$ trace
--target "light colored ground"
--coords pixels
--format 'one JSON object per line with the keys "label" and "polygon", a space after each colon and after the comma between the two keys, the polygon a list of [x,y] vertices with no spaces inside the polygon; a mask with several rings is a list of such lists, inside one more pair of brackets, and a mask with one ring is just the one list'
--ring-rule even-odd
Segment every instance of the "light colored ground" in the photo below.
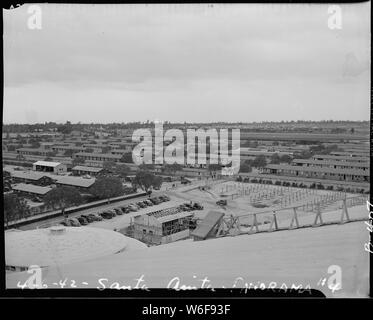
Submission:
{"label": "light colored ground", "polygon": [[[204,207],[203,211],[196,212],[196,216],[203,218],[209,210],[215,210],[224,212],[229,215],[238,216],[243,216],[254,213],[269,212],[267,215],[257,215],[263,221],[268,220],[273,210],[281,210],[280,218],[288,219],[293,213],[292,209],[284,210],[287,208],[295,206],[305,206],[298,209],[298,215],[309,215],[314,216],[312,209],[316,210],[316,206],[312,207],[312,203],[318,203],[322,197],[329,196],[337,192],[322,190],[315,190],[269,185],[246,183],[242,183],[231,181],[216,180],[209,184],[210,187],[203,191],[196,187],[185,190],[178,188],[168,192],[172,197],[188,201],[192,200],[201,203]],[[337,201],[321,208],[323,212],[335,210],[341,208],[342,202]],[[215,204],[219,199],[226,199],[228,203],[224,208]],[[240,219],[242,223],[251,223],[251,217]],[[264,206],[262,208],[254,207],[255,202]],[[201,181],[199,185],[204,185]],[[347,196],[353,196],[348,193]],[[343,195],[339,192],[339,196]]]}
{"label": "light colored ground", "polygon": [[[200,287],[203,279],[207,277],[212,287],[219,288],[233,288],[235,281],[238,288],[263,283],[267,286],[272,282],[276,282],[277,286],[284,284],[290,288],[292,284],[304,287],[309,286],[320,290],[328,296],[354,297],[368,295],[369,254],[364,249],[364,243],[369,242],[369,234],[363,221],[345,224],[250,235],[245,235],[195,242],[188,240],[141,250],[136,250],[86,262],[51,268],[46,271],[44,281],[50,288],[55,288],[52,283],[60,281],[61,277],[74,280],[79,287],[102,288],[104,283],[106,289],[115,282],[132,287],[136,285],[136,280],[143,275],[146,286],[152,288],[165,288],[174,277],[179,277],[180,284],[191,286]],[[331,277],[327,269],[332,265],[339,265],[342,271],[342,288],[334,294],[326,285],[322,285],[321,279]],[[29,275],[25,273],[8,274],[6,276],[7,288],[14,288],[19,280],[22,284]],[[368,212],[364,206],[360,206],[361,214],[368,216]],[[81,284],[83,281],[89,285]],[[108,279],[99,282],[103,278]]]}
{"label": "light colored ground", "polygon": [[[112,219],[90,224],[89,226],[114,230],[115,229],[122,229],[128,226],[132,218],[138,215],[146,214],[155,210],[159,210],[177,206],[185,202],[198,202],[204,206],[203,210],[194,212],[195,217],[203,219],[210,210],[214,210],[223,212],[227,215],[240,216],[240,223],[244,225],[251,225],[253,221],[251,213],[256,213],[267,212],[264,214],[258,214],[257,218],[259,222],[269,221],[272,217],[272,210],[280,210],[277,215],[279,222],[284,221],[288,224],[293,214],[293,209],[286,209],[287,207],[319,201],[320,197],[333,193],[332,191],[318,190],[314,190],[246,183],[243,184],[231,181],[217,180],[209,182],[210,188],[203,191],[198,188],[207,185],[205,181],[197,180],[193,180],[192,184],[186,185],[177,184],[173,189],[168,184],[163,187],[168,191],[160,192],[170,196],[171,201],[154,206],[141,209],[137,212],[115,217]],[[272,192],[272,196],[267,199],[261,199],[260,203],[264,204],[268,207],[262,208],[257,208],[252,205],[256,198]],[[315,218],[315,211],[311,212],[311,205],[308,211],[300,209],[298,211],[299,218],[306,217],[309,219]],[[342,202],[338,201],[322,209],[323,212],[330,212],[340,209]],[[236,194],[245,188],[247,189],[247,193],[232,197],[221,197],[221,194]],[[221,199],[227,199],[228,205],[224,208],[217,205],[215,202]],[[278,202],[282,199],[287,199],[286,206],[284,202],[283,208]],[[326,222],[331,217],[327,215]],[[116,207],[114,203],[112,207]]]}
{"label": "light colored ground", "polygon": [[128,238],[116,232],[94,228],[86,227],[77,228],[67,227],[62,234],[53,234],[50,229],[39,229],[17,232],[5,232],[5,250],[6,264],[12,266],[27,266],[34,265],[45,266],[66,264],[78,261],[83,261],[94,258],[110,255],[126,248]]}
{"label": "light colored ground", "polygon": [[[127,214],[120,215],[108,220],[104,220],[99,222],[94,222],[89,224],[90,226],[98,228],[111,229],[111,230],[118,229],[122,229],[128,226],[133,218],[138,215],[142,215],[159,210],[165,209],[177,206],[183,203],[183,201],[176,199],[172,199],[169,201],[160,203],[160,204],[140,209],[136,212],[132,212]],[[131,202],[136,202],[135,200]]]}

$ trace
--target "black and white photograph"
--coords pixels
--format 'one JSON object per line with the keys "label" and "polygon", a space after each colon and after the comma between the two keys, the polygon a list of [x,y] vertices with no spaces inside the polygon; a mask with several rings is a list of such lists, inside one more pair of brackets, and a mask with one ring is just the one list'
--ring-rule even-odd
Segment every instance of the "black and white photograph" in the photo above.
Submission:
{"label": "black and white photograph", "polygon": [[[370,259],[373,249],[370,236],[373,226],[373,206],[370,202],[371,3],[367,1],[355,3],[308,3],[80,4],[34,3],[16,4],[3,9],[3,71],[2,152],[5,289],[20,297],[33,293],[58,295],[66,290],[84,289],[97,295],[144,296],[163,288],[174,295],[221,292],[242,297],[264,294],[274,298],[280,294],[334,298],[370,298]],[[142,315],[164,315],[166,319],[186,314],[223,315],[232,312],[228,305],[190,306],[183,310],[151,306],[142,308]]]}

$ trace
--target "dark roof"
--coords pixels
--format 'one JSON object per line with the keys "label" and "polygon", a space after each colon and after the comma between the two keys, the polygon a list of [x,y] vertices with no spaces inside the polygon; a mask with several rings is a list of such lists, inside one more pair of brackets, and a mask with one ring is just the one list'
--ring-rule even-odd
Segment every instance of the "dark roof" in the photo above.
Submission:
{"label": "dark roof", "polygon": [[349,156],[331,155],[316,155],[312,156],[313,159],[317,158],[324,159],[330,159],[346,161],[346,160],[353,161],[362,161],[369,162],[369,160],[370,160],[368,156],[364,156],[354,157]]}
{"label": "dark roof", "polygon": [[80,153],[76,153],[75,156],[87,156],[96,157],[109,158],[116,159],[120,159],[123,157],[120,155],[115,155],[108,153],[103,154],[99,153],[94,153],[78,152]]}
{"label": "dark roof", "polygon": [[295,159],[291,162],[296,163],[308,164],[319,165],[326,165],[326,166],[330,165],[351,167],[368,168],[370,167],[369,163],[365,162],[361,163],[357,162],[343,161],[344,162],[338,161],[319,160],[307,159]]}
{"label": "dark roof", "polygon": [[337,169],[325,167],[322,168],[318,167],[295,166],[293,165],[284,165],[270,164],[265,167],[265,168],[269,169],[286,170],[301,171],[306,172],[315,172],[326,173],[343,174],[352,175],[369,176],[369,170],[346,169]]}

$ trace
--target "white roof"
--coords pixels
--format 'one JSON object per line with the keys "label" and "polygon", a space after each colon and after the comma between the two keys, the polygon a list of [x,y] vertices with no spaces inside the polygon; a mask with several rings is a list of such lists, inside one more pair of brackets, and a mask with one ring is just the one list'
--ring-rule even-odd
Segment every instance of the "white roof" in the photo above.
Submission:
{"label": "white roof", "polygon": [[43,161],[38,161],[34,163],[33,164],[33,165],[46,166],[51,167],[55,167],[59,165],[61,165],[61,163],[59,162]]}
{"label": "white roof", "polygon": [[41,195],[44,195],[53,189],[50,187],[37,186],[32,184],[18,183],[20,184],[13,185],[12,188],[13,190],[26,192],[33,193]]}
{"label": "white roof", "polygon": [[89,227],[66,227],[62,234],[53,234],[49,228],[43,229],[37,229],[19,232],[13,232],[5,233],[5,239],[6,265],[10,266],[27,267],[31,265],[46,266],[66,264],[114,254],[126,248],[127,242],[127,237],[120,233],[109,230]]}
{"label": "white roof", "polygon": [[53,179],[55,179],[57,184],[69,185],[73,186],[82,187],[89,187],[93,185],[95,183],[96,179],[94,178],[90,178],[88,179],[79,177],[69,176],[57,176]]}
{"label": "white roof", "polygon": [[172,221],[174,220],[183,218],[192,216],[195,214],[192,212],[180,212],[178,213],[155,218],[161,223],[168,222],[168,221]]}
{"label": "white roof", "polygon": [[41,172],[29,171],[12,171],[11,174],[12,177],[24,179],[33,180],[38,180],[45,176],[50,177],[46,174]]}
{"label": "white roof", "polygon": [[79,165],[72,168],[72,170],[86,171],[91,172],[95,172],[97,173],[103,170],[103,168],[97,167],[81,166]]}

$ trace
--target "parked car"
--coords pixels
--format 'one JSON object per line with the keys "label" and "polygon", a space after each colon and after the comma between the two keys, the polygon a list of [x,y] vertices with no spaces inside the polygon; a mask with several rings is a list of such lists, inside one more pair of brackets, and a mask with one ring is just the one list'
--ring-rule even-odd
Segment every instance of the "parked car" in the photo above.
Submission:
{"label": "parked car", "polygon": [[148,205],[146,205],[142,202],[141,201],[136,203],[140,208],[144,208]]}
{"label": "parked car", "polygon": [[144,200],[145,203],[149,206],[153,206],[154,205],[153,202],[147,199],[148,200]]}
{"label": "parked car", "polygon": [[117,215],[114,209],[110,209],[105,211],[112,215],[112,217],[115,217]]}
{"label": "parked car", "polygon": [[61,224],[60,225],[66,226],[70,226],[71,225],[67,222],[63,221],[59,223]]}
{"label": "parked car", "polygon": [[158,197],[164,201],[170,201],[170,198],[166,195],[162,195]]}
{"label": "parked car", "polygon": [[161,202],[158,198],[154,197],[149,199],[152,203],[156,205],[160,203]]}
{"label": "parked car", "polygon": [[196,202],[197,203],[194,203],[193,207],[195,208],[193,209],[199,210],[203,210],[204,207],[200,204]]}
{"label": "parked car", "polygon": [[87,220],[88,223],[91,223],[96,221],[92,216],[88,215],[82,215],[80,216]]}
{"label": "parked car", "polygon": [[129,210],[128,206],[123,206],[120,208],[124,214],[126,214],[130,212],[130,208]]}
{"label": "parked car", "polygon": [[184,211],[193,211],[194,209],[193,205],[189,203],[184,203],[186,204],[183,204],[184,209],[185,207]]}
{"label": "parked car", "polygon": [[110,219],[113,218],[112,214],[109,213],[105,211],[106,212],[103,212],[99,214],[102,218],[106,219]]}
{"label": "parked car", "polygon": [[115,208],[114,211],[115,211],[117,215],[123,215],[123,213],[121,209],[119,208]]}
{"label": "parked car", "polygon": [[215,203],[218,205],[223,206],[227,205],[227,200],[220,200]]}
{"label": "parked car", "polygon": [[138,209],[135,205],[131,204],[129,206],[128,204],[128,209],[129,207],[130,211],[134,212],[138,211]]}
{"label": "parked car", "polygon": [[180,204],[178,208],[182,211],[188,211],[188,208],[184,205],[186,204],[181,204],[181,206]]}
{"label": "parked car", "polygon": [[78,217],[77,218],[77,219],[82,226],[87,225],[88,225],[88,222],[84,217],[80,216]]}
{"label": "parked car", "polygon": [[100,214],[94,214],[92,213],[88,215],[90,217],[94,219],[94,221],[101,221],[103,220],[102,216],[98,215]]}
{"label": "parked car", "polygon": [[67,221],[69,221],[72,227],[80,227],[81,225],[78,219],[74,218],[71,218]]}

